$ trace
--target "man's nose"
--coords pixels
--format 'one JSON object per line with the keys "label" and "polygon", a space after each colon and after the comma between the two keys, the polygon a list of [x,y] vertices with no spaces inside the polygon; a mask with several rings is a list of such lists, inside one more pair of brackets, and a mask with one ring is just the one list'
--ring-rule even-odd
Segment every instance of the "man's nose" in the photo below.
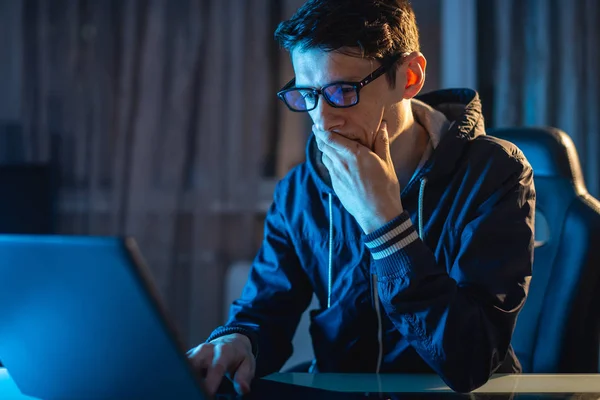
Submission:
{"label": "man's nose", "polygon": [[344,119],[342,115],[342,109],[334,108],[327,103],[322,96],[321,96],[315,109],[310,112],[310,115],[313,122],[317,129],[325,131],[331,131],[344,125]]}

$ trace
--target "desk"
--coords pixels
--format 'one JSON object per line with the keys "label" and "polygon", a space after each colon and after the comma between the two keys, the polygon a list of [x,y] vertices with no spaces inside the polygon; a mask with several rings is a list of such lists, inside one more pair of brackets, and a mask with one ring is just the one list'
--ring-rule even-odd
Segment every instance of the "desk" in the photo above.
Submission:
{"label": "desk", "polygon": [[455,394],[437,375],[355,374],[330,374],[278,373],[265,378],[272,381],[337,392],[361,394],[364,396],[339,396],[334,398],[362,399],[379,398],[375,396],[366,396],[365,393],[384,393],[388,395],[384,398],[411,399],[546,399],[562,399],[595,400],[600,399],[600,375],[542,375],[534,374],[512,375],[494,375],[485,385],[468,395]]}
{"label": "desk", "polygon": [[[331,399],[375,399],[380,397],[378,393],[395,393],[384,398],[431,399],[435,398],[496,399],[560,399],[595,400],[600,398],[600,375],[494,375],[489,382],[469,395],[459,395],[451,391],[438,376],[432,375],[356,374],[318,374],[296,373],[277,373],[264,378],[258,387],[269,391],[268,395],[264,393],[256,393],[249,398],[269,399],[282,398],[289,400],[303,397],[312,392],[302,392],[301,388],[328,390],[333,392],[320,392],[315,390],[316,396],[309,397],[310,400]],[[5,369],[0,368],[0,400],[32,400],[33,398],[21,394]],[[286,393],[277,392],[278,387],[286,387]],[[402,393],[411,393],[403,396]]]}
{"label": "desk", "polygon": [[[266,379],[278,382],[320,389],[347,392],[420,393],[454,393],[437,375],[381,374],[319,374],[297,373],[280,373],[268,376]],[[559,375],[523,374],[519,375],[495,375],[484,385],[472,392],[489,394],[500,393],[588,393],[599,394],[593,399],[600,399],[600,374],[580,375],[563,374]]]}

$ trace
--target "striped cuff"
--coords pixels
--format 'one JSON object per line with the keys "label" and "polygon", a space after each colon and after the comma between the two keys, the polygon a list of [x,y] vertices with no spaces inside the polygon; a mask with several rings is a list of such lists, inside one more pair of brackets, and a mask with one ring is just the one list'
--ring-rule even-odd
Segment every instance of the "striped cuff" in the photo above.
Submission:
{"label": "striped cuff", "polygon": [[369,249],[374,259],[379,260],[389,256],[406,247],[418,239],[418,235],[411,221],[408,213],[405,210],[403,213],[379,229],[364,237],[365,244]]}

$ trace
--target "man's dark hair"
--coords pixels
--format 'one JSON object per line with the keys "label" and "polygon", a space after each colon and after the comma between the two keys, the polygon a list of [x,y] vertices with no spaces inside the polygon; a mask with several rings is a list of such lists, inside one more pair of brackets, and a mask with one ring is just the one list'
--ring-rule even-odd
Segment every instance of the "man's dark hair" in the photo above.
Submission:
{"label": "man's dark hair", "polygon": [[[295,49],[305,50],[318,49],[325,51],[336,51],[356,56],[352,49],[358,49],[362,58],[374,59],[384,64],[394,56],[407,52],[420,51],[418,30],[414,12],[408,0],[309,0],[288,20],[280,23],[275,33],[275,38],[283,48],[290,52]],[[391,68],[387,74],[388,83],[394,88],[397,68]]]}

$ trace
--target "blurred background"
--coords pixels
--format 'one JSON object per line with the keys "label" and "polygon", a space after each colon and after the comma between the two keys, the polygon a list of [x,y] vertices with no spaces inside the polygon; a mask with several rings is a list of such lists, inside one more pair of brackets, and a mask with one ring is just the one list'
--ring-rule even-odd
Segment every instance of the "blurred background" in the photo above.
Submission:
{"label": "blurred background", "polygon": [[[261,242],[263,217],[270,203],[275,182],[304,159],[304,146],[311,128],[308,116],[289,112],[275,97],[276,91],[293,76],[288,56],[275,43],[272,35],[278,22],[291,16],[304,0],[0,0],[0,232],[13,232],[135,236],[167,306],[188,345],[204,341],[212,329],[223,322],[229,294],[227,284],[233,266],[251,262]],[[600,0],[412,0],[421,32],[422,50],[428,60],[426,91],[454,87],[473,87],[481,93],[487,126],[555,126],[567,132],[575,141],[590,194],[600,197]]]}

